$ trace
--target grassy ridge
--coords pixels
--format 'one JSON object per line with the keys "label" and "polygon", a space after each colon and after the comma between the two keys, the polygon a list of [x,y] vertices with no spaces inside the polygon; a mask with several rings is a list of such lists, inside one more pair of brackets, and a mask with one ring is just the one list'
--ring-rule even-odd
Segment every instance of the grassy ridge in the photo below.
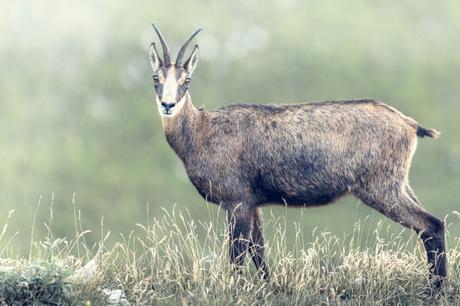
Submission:
{"label": "grassy ridge", "polygon": [[[0,259],[0,305],[34,305],[49,304],[104,305],[105,289],[121,289],[131,305],[190,305],[310,305],[314,304],[355,305],[365,304],[392,305],[418,305],[434,301],[430,295],[425,254],[421,244],[414,245],[415,235],[409,240],[399,233],[387,233],[388,229],[380,225],[371,233],[365,232],[363,224],[355,224],[352,232],[340,237],[326,232],[316,232],[314,242],[305,245],[301,238],[303,233],[297,229],[294,248],[286,248],[286,226],[292,226],[285,218],[268,219],[264,227],[270,227],[276,233],[267,243],[267,254],[271,272],[271,280],[267,282],[260,280],[250,261],[242,274],[235,274],[228,265],[225,225],[218,222],[198,223],[179,210],[175,209],[146,225],[137,225],[128,237],[121,236],[115,247],[106,250],[105,243],[110,233],[103,234],[99,243],[91,248],[84,242],[85,231],[81,230],[81,222],[76,222],[77,233],[74,239],[54,238],[51,233],[42,241],[32,241],[30,258]],[[442,305],[460,304],[460,239],[450,236],[449,257],[449,285],[444,295],[435,300]],[[98,269],[89,280],[77,281],[71,276],[95,255],[99,249]],[[0,253],[13,255],[8,249],[5,236],[0,235]],[[197,236],[199,226],[206,230],[206,239]],[[371,242],[361,248],[363,238]]]}

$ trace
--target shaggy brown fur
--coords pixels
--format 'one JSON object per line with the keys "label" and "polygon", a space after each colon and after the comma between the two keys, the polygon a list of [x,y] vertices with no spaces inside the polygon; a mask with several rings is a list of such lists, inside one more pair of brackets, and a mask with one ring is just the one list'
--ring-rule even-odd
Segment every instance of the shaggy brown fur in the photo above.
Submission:
{"label": "shaggy brown fur", "polygon": [[[386,104],[369,99],[345,101],[330,101],[277,106],[249,104],[238,104],[225,107],[212,112],[196,109],[193,105],[188,90],[183,97],[175,102],[181,106],[174,116],[162,119],[166,139],[183,163],[191,181],[201,195],[209,201],[221,205],[228,213],[231,262],[237,266],[242,266],[246,251],[249,251],[257,268],[268,278],[269,272],[264,259],[264,241],[261,228],[261,207],[268,204],[276,204],[292,206],[307,206],[326,205],[345,195],[353,194],[366,204],[393,220],[419,233],[425,246],[435,286],[440,287],[447,273],[444,237],[444,224],[423,209],[409,185],[408,173],[417,142],[417,136],[434,138],[438,133],[434,130],[422,128],[417,122]],[[162,94],[157,92],[159,101]]]}

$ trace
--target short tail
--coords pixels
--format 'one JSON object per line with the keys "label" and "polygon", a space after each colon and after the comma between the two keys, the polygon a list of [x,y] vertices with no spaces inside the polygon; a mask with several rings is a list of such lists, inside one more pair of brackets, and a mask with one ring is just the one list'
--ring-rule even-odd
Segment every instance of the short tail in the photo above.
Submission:
{"label": "short tail", "polygon": [[434,129],[426,129],[420,126],[417,126],[417,128],[416,132],[417,136],[422,137],[437,138],[440,134],[439,132]]}

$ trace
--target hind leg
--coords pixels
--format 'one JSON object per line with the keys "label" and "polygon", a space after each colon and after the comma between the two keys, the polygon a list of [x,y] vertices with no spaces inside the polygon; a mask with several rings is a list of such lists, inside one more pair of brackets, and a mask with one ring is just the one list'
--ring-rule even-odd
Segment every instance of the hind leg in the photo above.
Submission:
{"label": "hind leg", "polygon": [[405,188],[405,190],[409,197],[416,203],[420,205],[421,205],[420,201],[419,201],[410,185],[406,185]]}
{"label": "hind leg", "polygon": [[364,203],[377,210],[394,221],[406,227],[411,228],[419,234],[422,240],[427,253],[428,260],[430,267],[430,276],[434,277],[434,287],[440,288],[447,273],[447,258],[445,252],[444,227],[444,223],[430,214],[425,210],[407,193],[405,187],[401,190],[394,190],[387,192],[378,191],[378,188],[371,190],[367,188],[366,192],[359,192],[355,193]]}

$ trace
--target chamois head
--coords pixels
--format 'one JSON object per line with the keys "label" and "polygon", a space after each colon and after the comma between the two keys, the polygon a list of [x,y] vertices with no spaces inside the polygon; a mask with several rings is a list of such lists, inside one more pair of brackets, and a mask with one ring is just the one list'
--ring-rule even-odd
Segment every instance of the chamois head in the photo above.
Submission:
{"label": "chamois head", "polygon": [[187,47],[191,41],[203,28],[198,29],[188,38],[184,42],[178,53],[175,63],[171,62],[168,46],[159,30],[153,22],[152,25],[160,40],[163,52],[163,60],[159,55],[153,41],[150,46],[150,60],[153,71],[153,81],[156,94],[156,101],[160,115],[165,118],[171,118],[178,114],[182,108],[189,86],[192,74],[196,67],[199,56],[199,52],[198,45],[196,45],[188,59],[182,64],[182,60]]}

